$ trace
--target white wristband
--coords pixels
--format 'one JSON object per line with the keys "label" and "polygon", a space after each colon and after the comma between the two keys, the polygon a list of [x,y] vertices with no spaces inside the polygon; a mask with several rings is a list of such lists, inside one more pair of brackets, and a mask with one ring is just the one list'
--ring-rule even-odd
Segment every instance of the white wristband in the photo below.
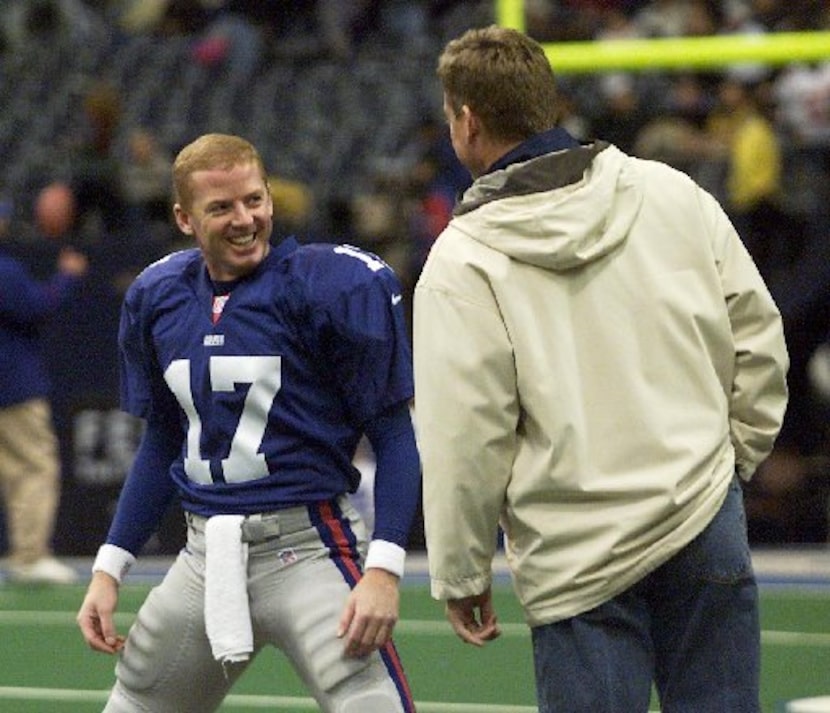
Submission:
{"label": "white wristband", "polygon": [[384,540],[372,540],[369,545],[368,551],[365,563],[365,569],[374,568],[384,569],[402,579],[404,572],[405,564],[406,550],[398,545]]}
{"label": "white wristband", "polygon": [[136,560],[135,556],[128,551],[115,545],[109,544],[104,544],[99,549],[92,567],[92,572],[101,571],[107,573],[120,583]]}

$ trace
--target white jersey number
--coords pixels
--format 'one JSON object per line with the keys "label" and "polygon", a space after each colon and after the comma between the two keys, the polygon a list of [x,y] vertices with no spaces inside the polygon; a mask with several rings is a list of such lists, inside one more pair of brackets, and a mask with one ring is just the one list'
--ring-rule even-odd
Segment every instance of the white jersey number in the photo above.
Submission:
{"label": "white jersey number", "polygon": [[377,272],[382,269],[390,267],[386,263],[376,256],[350,245],[341,245],[334,248],[335,253],[349,256],[357,259],[364,263],[372,272]]}
{"label": "white jersey number", "polygon": [[[234,390],[237,384],[250,384],[236,430],[232,439],[228,457],[220,461],[225,482],[242,482],[256,479],[269,475],[264,456],[259,450],[265,431],[269,412],[281,385],[281,358],[273,356],[212,356],[209,363],[211,389],[216,392],[229,392]],[[202,428],[201,418],[195,406],[191,388],[190,360],[176,360],[169,365],[164,376],[166,381],[188,418],[187,444],[184,466],[188,478],[194,482],[206,484],[213,482],[210,470],[210,461],[201,458],[200,443]]]}

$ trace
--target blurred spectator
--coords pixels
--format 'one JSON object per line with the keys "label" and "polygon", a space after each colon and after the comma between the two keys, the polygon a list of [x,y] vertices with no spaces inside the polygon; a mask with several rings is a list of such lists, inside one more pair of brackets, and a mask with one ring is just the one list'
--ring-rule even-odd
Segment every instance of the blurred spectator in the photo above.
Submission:
{"label": "blurred spectator", "polygon": [[419,160],[411,174],[411,197],[408,220],[409,232],[412,253],[411,262],[406,272],[409,278],[406,283],[413,285],[422,268],[433,243],[449,222],[456,199],[456,187],[446,178],[439,155],[435,153],[428,153]]}
{"label": "blurred spectator", "polygon": [[623,40],[630,39],[635,39],[641,36],[641,32],[631,16],[620,7],[612,6],[605,9],[600,27],[596,33],[594,39],[603,41],[619,39]]}
{"label": "blurred spectator", "polygon": [[74,195],[70,187],[65,182],[57,181],[43,187],[38,193],[35,200],[33,210],[34,223],[39,236],[55,240],[66,238],[73,230],[76,219],[76,203]]}
{"label": "blurred spectator", "polygon": [[404,286],[413,286],[432,244],[448,222],[458,195],[470,185],[471,179],[469,172],[458,160],[450,141],[446,123],[432,116],[426,116],[400,151],[401,163],[399,179],[405,199],[403,210],[407,228],[407,240],[409,247],[409,262],[404,272]]}
{"label": "blurred spectator", "polygon": [[250,78],[263,60],[266,41],[270,40],[275,24],[284,13],[281,7],[282,3],[271,0],[226,0],[220,4],[193,50],[194,58],[204,66],[222,65],[226,67],[231,82],[238,83]]}
{"label": "blurred spectator", "polygon": [[194,57],[203,64],[225,63],[234,78],[242,78],[250,75],[265,57],[302,60],[318,57],[346,59],[352,56],[354,43],[361,25],[367,21],[376,8],[377,0],[299,0],[289,3],[279,0],[220,0],[214,11],[201,39],[194,49]]}
{"label": "blurred spectator", "polygon": [[602,76],[599,80],[600,93],[603,99],[601,113],[593,120],[591,132],[594,137],[610,142],[627,153],[632,153],[638,135],[649,116],[644,108],[635,78],[631,74],[621,73],[610,73]]}
{"label": "blurred spectator", "polygon": [[[809,370],[813,353],[826,337],[830,316],[830,251],[828,209],[812,196],[807,199],[814,207],[807,210],[787,199],[781,180],[784,164],[780,133],[764,112],[767,84],[749,85],[739,77],[726,78],[721,86],[721,108],[712,118],[710,126],[728,148],[727,203],[731,216],[767,281],[782,313],[790,358],[788,378],[790,402],[775,450],[746,490],[747,509],[756,541],[805,541],[827,537],[827,472],[815,472],[813,459],[827,447],[827,429],[818,406]],[[787,190],[792,197],[794,185],[805,186],[813,183],[816,191],[826,191],[828,164],[802,162],[801,173],[787,171]],[[776,106],[782,107],[780,78]],[[820,150],[807,156],[812,160],[822,155]],[[788,156],[802,158],[789,147]]]}
{"label": "blurred spectator", "polygon": [[656,115],[643,126],[636,139],[634,153],[640,157],[663,161],[687,173],[708,191],[723,200],[725,158],[722,151],[713,153],[704,129],[709,118],[717,103],[711,85],[714,80],[698,73],[681,72],[671,78],[664,91],[663,101],[658,104]]}
{"label": "blurred spectator", "polygon": [[830,157],[830,61],[810,64],[801,63],[789,65],[783,68],[775,81],[773,89],[776,107],[775,124],[786,143],[788,151],[788,181],[790,185],[790,199],[794,209],[810,216],[824,215],[830,216]]}
{"label": "blurred spectator", "polygon": [[760,271],[768,283],[781,271],[788,267],[800,251],[801,232],[794,224],[794,218],[785,211],[783,203],[781,146],[771,121],[765,114],[759,102],[759,93],[763,85],[749,84],[739,77],[727,75],[719,86],[719,104],[710,117],[706,127],[713,155],[722,154],[726,161],[725,207]]}
{"label": "blurred spectator", "polygon": [[125,6],[120,14],[119,25],[126,32],[132,34],[156,34],[165,36],[190,35],[203,31],[210,22],[215,4],[210,0],[124,0]]}
{"label": "blurred spectator", "polygon": [[524,0],[524,14],[527,33],[541,42],[552,42],[562,39],[562,35],[555,30],[561,29],[560,23],[557,23],[558,3],[551,0]]}
{"label": "blurred spectator", "polygon": [[692,0],[689,4],[688,10],[682,35],[692,37],[712,35],[718,33],[720,15],[717,11],[717,7],[715,3],[708,0]]}
{"label": "blurred spectator", "polygon": [[0,205],[0,481],[7,519],[9,547],[8,577],[13,581],[28,583],[71,583],[77,579],[76,571],[53,557],[51,543],[60,497],[60,464],[58,442],[54,429],[50,400],[50,383],[41,338],[49,320],[72,295],[80,279],[87,272],[87,258],[67,246],[60,252],[55,275],[46,284],[36,281],[23,264],[6,252],[2,244],[9,235],[10,204],[3,201]]}
{"label": "blurred spectator", "polygon": [[[719,28],[714,28],[712,33],[736,35],[760,35],[766,33],[767,29],[763,23],[755,16],[749,4],[739,0],[734,0],[725,4]],[[748,84],[758,84],[767,80],[770,74],[770,67],[761,62],[746,61],[730,65],[727,70],[732,77]]]}
{"label": "blurred spectator", "polygon": [[810,382],[824,417],[824,437],[830,442],[830,332],[812,354],[808,363],[808,374]]}
{"label": "blurred spectator", "polygon": [[172,195],[171,174],[172,158],[161,145],[153,132],[144,128],[135,128],[129,132],[127,143],[127,155],[122,167],[124,198],[130,210],[132,220],[136,220],[142,223],[162,223],[172,228]]}
{"label": "blurred spectator", "polygon": [[668,113],[686,120],[693,126],[702,129],[716,104],[716,100],[710,87],[713,80],[698,73],[688,72],[681,72],[671,77],[665,101],[664,110]]}
{"label": "blurred spectator", "polygon": [[99,217],[108,233],[119,232],[125,226],[125,207],[122,164],[115,150],[115,141],[122,114],[121,94],[117,88],[105,81],[96,81],[89,87],[83,98],[81,124],[78,134],[70,137],[69,154],[70,184],[76,200],[79,231],[85,235],[97,235],[97,226],[88,227],[85,222]]}
{"label": "blurred spectator", "polygon": [[353,196],[347,208],[350,217],[353,242],[358,246],[376,254],[394,269],[406,291],[409,262],[410,247],[406,239],[403,214],[404,207],[401,194],[380,182],[376,185]]}
{"label": "blurred spectator", "polygon": [[271,175],[268,180],[274,211],[273,217],[274,233],[279,239],[287,235],[294,235],[301,240],[303,235],[310,225],[313,207],[313,196],[309,186],[299,181],[289,179],[281,176]]}
{"label": "blurred spectator", "polygon": [[[774,28],[777,31],[794,31],[792,32],[819,30],[830,30],[830,7],[826,0],[798,0],[786,2],[785,0],[775,0],[772,4],[778,5],[781,10],[778,20]],[[764,5],[769,3],[755,0],[756,5]]]}
{"label": "blurred spectator", "polygon": [[543,42],[578,41],[589,40],[595,37],[604,24],[605,13],[610,9],[622,9],[625,3],[609,1],[571,0],[525,0],[525,13],[528,34]]}
{"label": "blurred spectator", "polygon": [[375,5],[382,4],[371,0],[316,0],[315,5],[316,27],[324,48],[334,59],[347,59],[351,57],[354,51],[355,42],[362,24],[368,22],[371,15],[375,9]]}
{"label": "blurred spectator", "polygon": [[707,157],[707,142],[701,129],[680,113],[667,112],[648,121],[638,134],[635,143],[633,153],[642,158],[661,161],[683,171],[697,180],[707,190],[716,195],[722,188],[721,162]]}
{"label": "blurred spectator", "polygon": [[52,45],[67,41],[83,47],[92,44],[107,44],[111,34],[103,17],[82,0],[4,0],[0,20],[5,48],[11,52],[18,52],[27,44],[34,41]]}
{"label": "blurred spectator", "polygon": [[653,38],[668,37],[680,37],[686,35],[690,17],[693,13],[693,3],[686,0],[653,0],[642,7],[635,15],[635,21],[641,36]]}
{"label": "blurred spectator", "polygon": [[561,87],[559,96],[561,108],[561,112],[560,125],[575,138],[580,141],[584,141],[588,140],[590,133],[590,124],[587,118],[580,109],[579,105],[572,93]]}

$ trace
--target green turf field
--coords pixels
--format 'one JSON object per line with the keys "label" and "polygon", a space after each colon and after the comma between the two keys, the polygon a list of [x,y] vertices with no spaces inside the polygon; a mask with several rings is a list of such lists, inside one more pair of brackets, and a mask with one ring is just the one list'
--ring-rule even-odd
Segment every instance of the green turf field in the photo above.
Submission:
{"label": "green turf field", "polygon": [[[496,605],[505,634],[482,651],[460,643],[445,623],[440,605],[429,599],[424,577],[407,578],[402,595],[402,617],[396,639],[421,713],[528,713],[535,712],[529,635],[506,582],[496,590]],[[114,659],[87,650],[73,620],[85,588],[78,586],[32,588],[0,584],[0,712],[5,713],[90,713],[101,710],[112,676]],[[816,583],[762,585],[763,663],[763,713],[781,713],[787,700],[830,694],[830,580]],[[249,713],[265,710],[293,713],[318,710],[278,653],[270,650],[261,655],[234,690],[221,709],[230,713]],[[123,586],[118,625],[125,632],[150,584],[144,581]]]}

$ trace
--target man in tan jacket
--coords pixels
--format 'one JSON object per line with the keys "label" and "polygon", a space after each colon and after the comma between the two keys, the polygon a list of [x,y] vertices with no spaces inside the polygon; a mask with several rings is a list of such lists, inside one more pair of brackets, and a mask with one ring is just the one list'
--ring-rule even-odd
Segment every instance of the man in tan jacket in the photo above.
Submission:
{"label": "man in tan jacket", "polygon": [[540,713],[636,713],[647,710],[653,681],[665,712],[758,713],[760,639],[756,587],[747,540],[741,486],[772,449],[785,409],[787,356],[779,313],[747,251],[718,203],[687,176],[660,163],[638,160],[599,140],[582,146],[557,125],[557,93],[552,71],[542,47],[517,31],[493,27],[473,30],[447,45],[437,65],[453,147],[475,180],[456,206],[454,217],[433,248],[416,287],[414,311],[415,412],[424,473],[424,512],[433,596],[446,601],[449,620],[462,640],[481,646],[500,633],[491,601],[491,566],[501,525],[516,591],[532,631]]}

